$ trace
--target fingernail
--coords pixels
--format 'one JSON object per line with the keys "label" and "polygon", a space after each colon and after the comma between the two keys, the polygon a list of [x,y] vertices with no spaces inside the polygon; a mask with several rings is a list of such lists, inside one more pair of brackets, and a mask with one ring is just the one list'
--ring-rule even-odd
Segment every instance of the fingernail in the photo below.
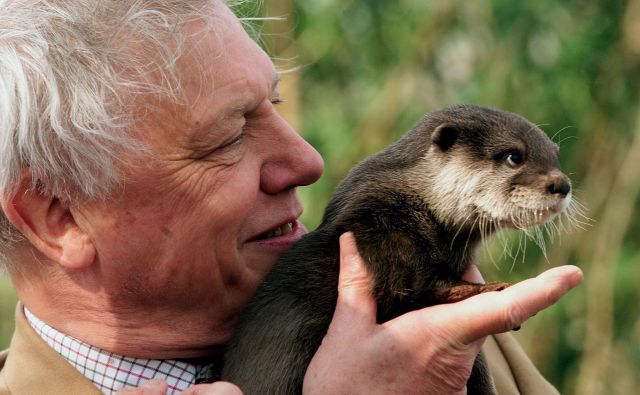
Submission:
{"label": "fingernail", "polygon": [[580,268],[576,267],[577,270],[576,271],[574,275],[578,281],[579,282],[581,282],[582,281],[584,277],[584,273],[583,272]]}
{"label": "fingernail", "polygon": [[569,267],[572,271],[570,278],[571,286],[572,288],[576,286],[582,282],[584,275],[582,271],[579,267],[575,266],[569,266]]}

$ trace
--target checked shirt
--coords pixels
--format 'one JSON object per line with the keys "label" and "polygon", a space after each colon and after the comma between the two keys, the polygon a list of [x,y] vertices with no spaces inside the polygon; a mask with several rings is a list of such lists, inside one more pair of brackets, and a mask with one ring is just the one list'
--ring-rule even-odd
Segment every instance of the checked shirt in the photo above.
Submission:
{"label": "checked shirt", "polygon": [[167,394],[178,394],[183,390],[197,383],[206,382],[212,382],[219,379],[220,363],[216,363],[205,365],[194,365],[180,360],[153,360],[127,357],[109,352],[90,345],[62,333],[51,327],[34,316],[29,310],[25,308],[25,314],[29,323],[45,342],[76,368],[83,375],[92,382],[105,394],[114,394],[119,390],[125,387],[137,387],[151,379],[158,379],[167,382],[169,389]]}

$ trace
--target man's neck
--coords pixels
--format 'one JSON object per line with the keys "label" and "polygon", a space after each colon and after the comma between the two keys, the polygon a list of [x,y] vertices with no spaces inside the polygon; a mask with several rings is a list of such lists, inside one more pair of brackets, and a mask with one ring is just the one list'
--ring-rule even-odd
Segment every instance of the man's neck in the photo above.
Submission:
{"label": "man's neck", "polygon": [[167,383],[169,394],[176,394],[197,383],[216,381],[220,379],[220,373],[222,366],[221,358],[214,359],[210,358],[200,360],[195,363],[191,361],[146,359],[133,358],[109,352],[80,341],[53,328],[42,321],[25,308],[24,313],[30,326],[48,345],[65,359],[104,393],[114,393],[126,387],[137,387],[151,379],[161,380]]}
{"label": "man's neck", "polygon": [[[23,303],[33,314],[52,327],[76,339],[107,351],[136,358],[163,359],[181,359],[214,357],[220,355],[233,330],[235,323],[216,316],[216,312],[213,308],[208,311],[200,306],[190,306],[180,311],[164,311],[157,309],[116,309],[95,293],[79,290],[75,299],[61,298],[57,293],[43,294],[34,292],[45,288],[35,285],[30,287],[17,286],[18,296]],[[74,286],[55,281],[58,287]],[[70,294],[67,288],[64,294]]]}

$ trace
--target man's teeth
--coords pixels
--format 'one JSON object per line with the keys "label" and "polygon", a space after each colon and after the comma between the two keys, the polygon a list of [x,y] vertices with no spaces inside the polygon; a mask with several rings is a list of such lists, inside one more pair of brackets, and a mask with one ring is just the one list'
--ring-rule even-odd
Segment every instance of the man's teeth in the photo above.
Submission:
{"label": "man's teeth", "polygon": [[288,223],[284,225],[275,230],[268,232],[265,237],[266,238],[278,237],[292,232],[293,225],[292,223]]}

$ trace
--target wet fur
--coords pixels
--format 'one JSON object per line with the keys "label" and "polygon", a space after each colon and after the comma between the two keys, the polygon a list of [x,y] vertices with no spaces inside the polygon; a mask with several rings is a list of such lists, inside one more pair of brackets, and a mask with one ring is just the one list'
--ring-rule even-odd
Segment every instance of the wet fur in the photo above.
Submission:
{"label": "wet fur", "polygon": [[[461,279],[462,274],[474,261],[482,239],[501,227],[524,227],[538,218],[534,215],[529,218],[523,212],[536,211],[537,207],[523,209],[510,200],[523,199],[522,191],[527,190],[526,202],[537,198],[551,199],[548,184],[558,168],[557,148],[537,127],[518,115],[474,106],[458,106],[429,114],[398,142],[354,168],[337,190],[327,208],[321,225],[303,238],[281,257],[267,277],[247,309],[226,354],[223,378],[237,384],[247,394],[300,394],[305,371],[328,328],[336,304],[339,263],[338,237],[347,230],[354,233],[359,251],[374,282],[373,292],[378,303],[378,322],[384,322],[409,311],[435,304],[453,302],[484,291],[502,289],[505,284],[487,285],[470,284]],[[495,394],[495,389],[484,358],[480,353],[467,386],[469,394]],[[503,152],[521,148],[526,154],[526,163],[519,169],[505,168]]]}

